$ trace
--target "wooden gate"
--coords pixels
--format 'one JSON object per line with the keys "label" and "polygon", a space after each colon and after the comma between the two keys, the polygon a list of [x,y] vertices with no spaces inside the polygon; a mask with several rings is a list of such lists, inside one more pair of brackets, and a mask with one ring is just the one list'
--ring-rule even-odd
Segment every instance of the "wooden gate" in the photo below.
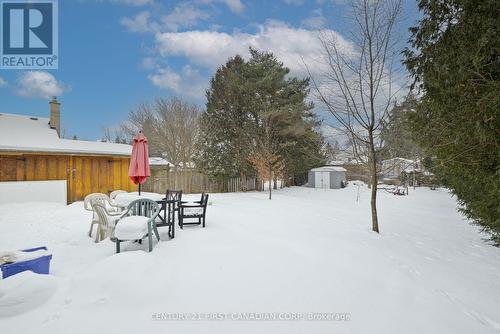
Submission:
{"label": "wooden gate", "polygon": [[81,200],[88,194],[95,192],[109,193],[114,190],[119,189],[130,191],[135,188],[128,177],[128,171],[129,159],[116,157],[81,156],[18,154],[19,155],[12,154],[8,155],[0,155],[0,181],[31,181],[54,180],[67,180],[67,197],[68,203]]}

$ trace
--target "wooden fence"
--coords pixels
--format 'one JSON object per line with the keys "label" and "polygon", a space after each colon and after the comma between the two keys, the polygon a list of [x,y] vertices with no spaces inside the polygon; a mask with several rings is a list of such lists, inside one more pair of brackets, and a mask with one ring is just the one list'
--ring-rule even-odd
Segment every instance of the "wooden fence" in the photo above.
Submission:
{"label": "wooden fence", "polygon": [[176,171],[164,168],[156,168],[151,165],[151,177],[144,183],[142,188],[146,191],[160,193],[164,193],[167,189],[178,190],[183,190],[184,193],[218,192],[224,192],[225,184],[224,179],[210,178],[205,174],[192,170],[188,170]]}
{"label": "wooden fence", "polygon": [[[149,192],[164,193],[167,189],[176,190],[181,190],[185,193],[218,192],[237,192],[244,188],[247,191],[260,191],[265,189],[267,182],[260,180],[254,176],[247,177],[243,182],[240,177],[213,177],[194,170],[180,170],[176,171],[163,166],[151,166],[151,177],[143,184],[142,189]],[[284,182],[280,181],[276,183],[279,188],[284,187]],[[289,185],[298,185],[294,181]],[[246,185],[241,183],[246,181]]]}
{"label": "wooden fence", "polygon": [[[235,177],[227,179],[227,192],[236,192],[241,191],[239,190],[243,188],[242,186],[242,182],[240,177]],[[259,187],[259,181],[257,181],[256,177],[247,177],[246,180],[246,185],[245,189],[248,191],[252,191],[262,189],[262,187]]]}

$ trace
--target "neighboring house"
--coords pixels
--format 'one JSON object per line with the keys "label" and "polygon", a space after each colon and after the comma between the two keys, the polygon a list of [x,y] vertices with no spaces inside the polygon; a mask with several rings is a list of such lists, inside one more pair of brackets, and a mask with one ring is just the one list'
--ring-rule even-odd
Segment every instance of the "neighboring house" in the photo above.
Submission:
{"label": "neighboring house", "polygon": [[[128,176],[129,162],[132,148],[130,145],[65,139],[60,138],[60,103],[54,97],[50,103],[50,118],[35,117],[22,115],[0,113],[0,197],[6,196],[7,186],[10,192],[17,186],[12,184],[1,184],[6,181],[52,181],[57,180],[64,181],[66,188],[66,201],[69,203],[83,199],[87,194],[95,192],[108,193],[117,189],[130,190],[135,189]],[[35,196],[27,191],[26,197]],[[50,182],[49,187],[45,192],[50,195]]]}
{"label": "neighboring house", "polygon": [[171,167],[173,166],[170,162],[165,159],[161,157],[151,157],[150,156],[149,161],[150,166],[158,166],[167,167]]}
{"label": "neighboring house", "polygon": [[396,157],[391,159],[383,160],[381,163],[381,175],[383,179],[400,179],[403,173],[410,174],[414,172],[418,173],[421,172],[421,165],[419,161],[417,161],[401,158]]}
{"label": "neighboring house", "polygon": [[342,167],[330,166],[321,167],[312,169],[308,172],[308,187],[316,188],[329,189],[336,189],[343,188],[347,184],[346,173],[346,169]]}

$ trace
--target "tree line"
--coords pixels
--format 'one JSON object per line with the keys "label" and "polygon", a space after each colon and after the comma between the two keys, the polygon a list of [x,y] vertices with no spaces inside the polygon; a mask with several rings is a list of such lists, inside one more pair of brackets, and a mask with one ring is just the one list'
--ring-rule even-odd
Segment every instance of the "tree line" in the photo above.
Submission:
{"label": "tree line", "polygon": [[195,163],[203,170],[212,175],[234,176],[238,175],[242,181],[241,186],[244,191],[246,177],[257,174],[258,179],[269,181],[269,198],[271,198],[271,184],[282,178],[288,185],[293,180],[293,176],[306,171],[323,163],[324,159],[322,148],[323,138],[317,130],[321,123],[312,111],[313,103],[306,100],[309,90],[309,79],[300,79],[288,76],[290,70],[271,53],[263,52],[250,48],[250,58],[248,62],[238,55],[228,60],[223,66],[219,67],[210,82],[210,86],[206,94],[207,100],[207,108],[200,118],[200,138]]}
{"label": "tree line", "polygon": [[104,129],[104,138],[108,141],[125,142],[140,130],[149,138],[151,155],[164,156],[176,169],[193,163],[199,171],[219,178],[240,177],[240,191],[245,191],[248,177],[255,177],[261,182],[268,182],[270,200],[273,189],[277,187],[278,180],[287,185],[293,185],[297,175],[303,175],[310,169],[324,163],[323,138],[319,131],[320,121],[313,112],[313,103],[307,100],[309,89],[309,79],[300,79],[289,76],[290,70],[271,53],[250,48],[250,60],[245,60],[237,54],[219,67],[210,82],[210,86],[206,92],[206,110],[202,110],[196,105],[177,98],[165,99],[159,98],[153,103],[145,103],[139,106],[117,130]]}
{"label": "tree line", "polygon": [[[500,108],[500,34],[499,30],[500,2],[496,0],[418,0],[422,18],[410,30],[411,36],[405,48],[398,45],[397,25],[401,16],[401,0],[352,0],[352,37],[348,51],[343,40],[330,31],[320,32],[322,68],[320,75],[312,73],[305,79],[292,77],[288,68],[271,53],[252,49],[248,61],[237,54],[216,70],[206,94],[206,111],[179,99],[163,100],[141,106],[117,132],[115,141],[122,141],[140,128],[151,138],[153,154],[164,154],[177,166],[192,162],[201,170],[211,175],[226,177],[239,176],[242,181],[255,175],[271,184],[281,178],[290,185],[294,176],[320,165],[341,149],[336,142],[327,143],[318,130],[321,122],[313,112],[312,98],[335,118],[334,124],[348,139],[350,153],[365,166],[371,188],[372,230],[378,233],[377,194],[380,175],[380,163],[383,159],[398,157],[424,161],[427,168],[457,196],[463,213],[490,233],[496,242],[500,242],[500,192],[499,149],[500,127],[498,116]],[[401,54],[403,64],[413,81],[411,88],[394,81]],[[243,191],[247,182],[240,182]],[[107,133],[109,140],[115,135]]]}

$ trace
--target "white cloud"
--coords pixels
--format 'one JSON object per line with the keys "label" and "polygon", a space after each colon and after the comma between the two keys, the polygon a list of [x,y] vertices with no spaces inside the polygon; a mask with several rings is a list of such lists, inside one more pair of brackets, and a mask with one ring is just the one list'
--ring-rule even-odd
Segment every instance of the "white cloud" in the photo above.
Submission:
{"label": "white cloud", "polygon": [[199,74],[198,70],[194,69],[189,65],[185,65],[182,69],[180,74],[168,67],[159,69],[156,73],[149,75],[148,78],[153,84],[161,89],[167,90],[179,95],[200,99],[204,97],[204,93],[207,86],[207,80]]}
{"label": "white cloud", "polygon": [[132,18],[126,17],[121,19],[120,23],[132,32],[144,33],[145,32],[176,31],[182,28],[190,28],[197,25],[200,20],[208,19],[209,15],[207,13],[187,4],[180,4],[173,9],[169,14],[161,17],[156,16],[157,20],[152,19],[152,13],[148,11],[142,11]]}
{"label": "white cloud", "polygon": [[242,0],[197,0],[196,2],[204,4],[223,3],[227,5],[232,12],[237,13],[241,13],[245,10],[245,5],[240,1]]}
{"label": "white cloud", "polygon": [[180,87],[181,76],[174,71],[169,68],[162,68],[164,69],[159,69],[157,73],[148,76],[149,80],[156,86],[162,89],[177,91],[179,91]]}
{"label": "white cloud", "polygon": [[327,24],[328,22],[326,18],[323,14],[321,8],[320,8],[313,10],[311,16],[301,21],[303,22],[301,23],[308,27],[314,29],[319,29],[324,28]]}
{"label": "white cloud", "polygon": [[[306,71],[304,62],[310,66],[310,70],[314,72],[322,70],[317,66],[320,66],[319,59],[323,53],[323,49],[316,31],[299,28],[293,28],[281,22],[269,21],[259,27],[258,32],[252,34],[235,31],[231,34],[223,32],[207,31],[168,32],[156,34],[156,45],[161,56],[183,56],[188,58],[191,63],[212,70],[225,62],[228,58],[238,54],[247,57],[249,46],[262,50],[272,52],[296,75],[305,75]],[[335,31],[329,30],[327,32],[335,36],[347,53],[352,49],[351,44]]]}
{"label": "white cloud", "polygon": [[21,96],[28,97],[48,99],[52,96],[61,96],[66,89],[63,84],[57,81],[55,77],[51,74],[47,72],[43,71],[29,71],[24,73],[18,78],[17,82],[16,93]]}
{"label": "white cloud", "polygon": [[187,28],[195,26],[200,20],[206,19],[210,16],[208,14],[190,5],[186,4],[181,4],[176,6],[172,12],[162,18],[162,22],[165,28],[170,31],[176,31],[180,28]]}
{"label": "white cloud", "polygon": [[153,69],[157,67],[157,63],[155,59],[151,57],[145,57],[142,62],[142,68],[149,70]]}
{"label": "white cloud", "polygon": [[244,10],[245,6],[243,4],[240,0],[222,0],[232,11],[236,13],[240,13]]}
{"label": "white cloud", "polygon": [[120,23],[128,29],[129,31],[134,32],[141,32],[139,33],[145,32],[152,31],[152,28],[149,21],[150,16],[150,12],[146,11],[145,11],[138,13],[135,17],[131,18],[125,17],[121,19]]}
{"label": "white cloud", "polygon": [[111,0],[112,2],[117,3],[134,6],[143,6],[149,4],[153,4],[154,2],[154,0]]}
{"label": "white cloud", "polygon": [[3,87],[7,85],[7,81],[4,79],[0,77],[0,87]]}
{"label": "white cloud", "polygon": [[[185,57],[190,65],[183,68],[181,72],[176,72],[170,67],[161,68],[147,78],[156,86],[174,93],[202,99],[209,82],[208,78],[200,74],[197,68],[204,68],[211,72],[237,54],[249,58],[249,47],[271,52],[290,69],[293,76],[306,77],[310,74],[304,64],[308,65],[309,72],[315,76],[327,70],[323,57],[324,51],[320,41],[318,32],[301,28],[294,28],[277,21],[269,21],[259,26],[256,33],[245,33],[238,31],[230,33],[206,30],[202,31],[166,32],[155,34],[156,47],[160,58],[167,58],[171,56]],[[326,33],[335,38],[346,54],[353,54],[352,45],[339,34],[332,30],[325,30],[321,33]]]}

